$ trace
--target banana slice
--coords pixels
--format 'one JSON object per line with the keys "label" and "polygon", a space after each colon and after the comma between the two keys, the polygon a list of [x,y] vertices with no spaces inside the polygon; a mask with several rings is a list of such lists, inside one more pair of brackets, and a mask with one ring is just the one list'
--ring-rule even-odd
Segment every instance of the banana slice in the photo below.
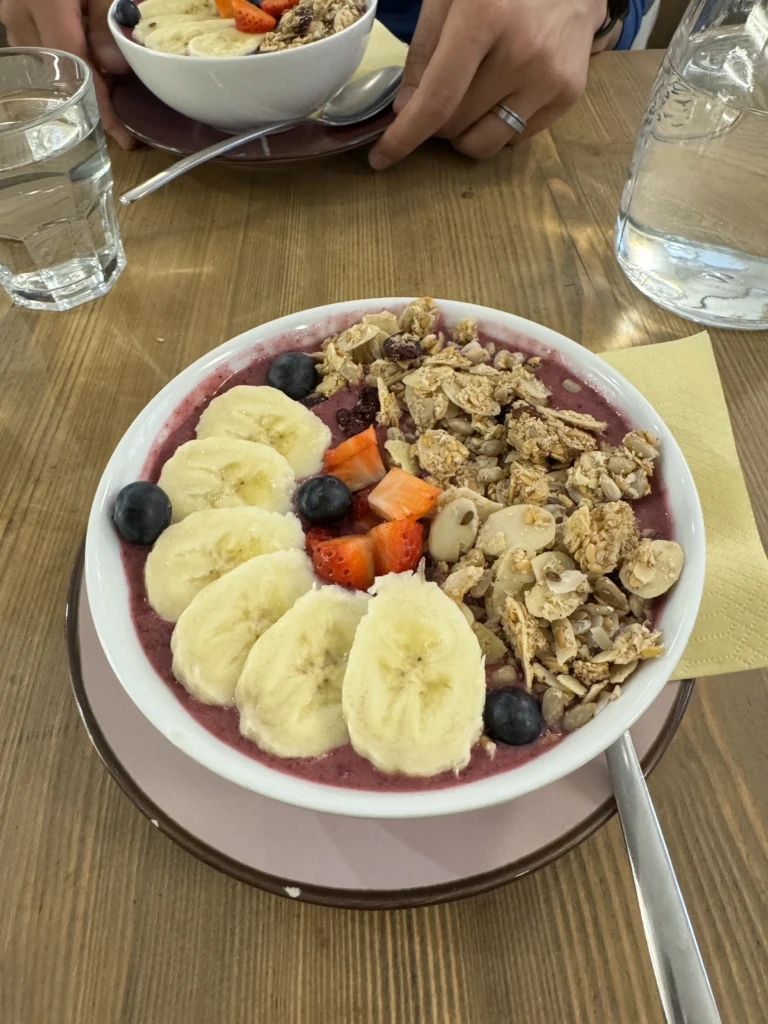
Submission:
{"label": "banana slice", "polygon": [[341,706],[342,682],[350,649],[359,623],[366,611],[370,598],[330,585],[306,593],[257,640],[249,655],[235,692],[235,700],[240,713],[240,731],[263,750],[281,757],[316,757],[349,741]]}
{"label": "banana slice", "polygon": [[148,35],[156,30],[165,29],[175,26],[181,27],[192,24],[205,24],[218,27],[222,24],[229,24],[231,23],[211,19],[209,10],[202,10],[196,13],[184,14],[171,14],[159,15],[149,18],[143,16],[132,32],[134,41],[144,44]]}
{"label": "banana slice", "polygon": [[238,438],[270,445],[288,460],[298,478],[318,472],[322,467],[322,457],[331,440],[330,430],[314,413],[276,389],[266,386],[239,385],[213,400],[203,413],[197,427],[197,438],[222,437]]}
{"label": "banana slice", "polygon": [[293,515],[282,515],[256,507],[210,509],[194,512],[162,533],[149,554],[145,567],[145,582],[148,600],[155,612],[167,621],[176,622],[184,610],[203,588],[251,558],[276,551],[304,547],[304,536],[299,519]]}
{"label": "banana slice", "polygon": [[187,51],[189,55],[215,58],[222,57],[241,56],[251,54],[257,50],[262,39],[262,35],[242,32],[234,27],[234,22],[222,21],[219,27],[214,31],[199,35],[190,40]]}
{"label": "banana slice", "polygon": [[190,693],[204,703],[225,706],[234,706],[236,685],[250,651],[257,639],[285,613],[315,582],[310,561],[303,551],[287,550],[258,556],[242,564],[200,591],[180,616],[171,638],[174,675]]}
{"label": "banana slice", "polygon": [[144,46],[149,49],[172,54],[187,54],[190,41],[196,37],[211,31],[213,27],[222,24],[220,19],[208,21],[194,21],[190,23],[180,22],[175,19],[168,27],[157,28],[146,35],[144,41]]}
{"label": "banana slice", "polygon": [[204,509],[255,506],[271,511],[284,513],[289,511],[295,486],[295,476],[288,462],[270,446],[226,437],[212,437],[202,440],[193,440],[181,445],[164,465],[158,483],[171,500],[174,522],[178,522],[194,512]]}
{"label": "banana slice", "polygon": [[435,585],[410,572],[379,577],[371,591],[375,596],[357,630],[343,683],[342,706],[353,748],[382,771],[413,776],[431,776],[444,771],[461,769],[469,762],[472,746],[480,738],[486,688],[483,657],[476,637],[458,606]]}
{"label": "banana slice", "polygon": [[159,15],[200,15],[212,19],[216,17],[218,13],[214,0],[142,0],[139,8],[141,16],[141,20],[153,18]]}

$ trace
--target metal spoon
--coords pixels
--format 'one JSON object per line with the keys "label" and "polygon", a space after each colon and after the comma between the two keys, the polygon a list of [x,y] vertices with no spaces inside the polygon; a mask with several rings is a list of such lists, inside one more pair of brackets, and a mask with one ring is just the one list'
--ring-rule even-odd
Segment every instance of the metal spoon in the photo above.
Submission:
{"label": "metal spoon", "polygon": [[653,968],[666,1019],[669,1024],[722,1024],[669,854],[630,735],[626,733],[606,750],[608,765],[631,866]]}
{"label": "metal spoon", "polygon": [[394,99],[403,76],[403,68],[398,66],[388,66],[369,73],[348,83],[326,105],[321,112],[313,117],[272,124],[227,138],[181,160],[142,183],[129,190],[120,197],[120,203],[127,205],[150,194],[195,167],[254,140],[300,124],[318,123],[327,127],[344,127],[363,122],[382,112]]}

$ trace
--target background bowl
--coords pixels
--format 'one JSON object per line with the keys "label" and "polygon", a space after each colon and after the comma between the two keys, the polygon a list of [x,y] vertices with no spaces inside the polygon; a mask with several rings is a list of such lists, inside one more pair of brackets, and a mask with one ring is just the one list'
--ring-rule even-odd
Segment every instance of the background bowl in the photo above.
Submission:
{"label": "background bowl", "polygon": [[376,793],[339,788],[306,781],[266,767],[215,738],[185,711],[169,687],[154,673],[133,627],[119,541],[110,519],[114,498],[124,485],[140,477],[146,458],[175,410],[215,371],[225,368],[236,371],[296,331],[298,348],[314,344],[356,322],[364,313],[402,309],[411,299],[391,298],[339,303],[297,313],[250,330],[202,357],[167,384],[139,415],[119,443],[104,472],[91,508],[86,545],[86,579],[89,601],[99,638],[112,668],[131,699],[162,734],[191,757],[219,775],[265,796],[317,811],[364,817],[407,818],[452,814],[501,803],[558,780],[600,754],[637,720],[660,692],[679,661],[695,621],[704,583],[705,542],[702,512],[693,479],[677,443],[657,413],[632,385],[599,357],[552,330],[504,312],[460,302],[437,300],[449,326],[466,317],[473,318],[490,337],[513,343],[522,334],[544,358],[553,353],[577,376],[604,394],[633,424],[656,433],[662,440],[661,475],[673,521],[674,537],[685,549],[686,565],[680,580],[666,597],[657,623],[663,629],[666,654],[661,658],[642,662],[618,700],[609,704],[598,717],[525,765],[478,781],[426,792]]}
{"label": "background bowl", "polygon": [[368,9],[361,19],[340,33],[304,46],[274,53],[221,58],[208,58],[170,54],[149,49],[129,39],[114,18],[116,0],[107,15],[110,31],[128,64],[145,86],[167,105],[190,118],[233,133],[285,120],[300,119],[318,110],[351,78],[362,60],[375,17],[377,0],[368,0]]}

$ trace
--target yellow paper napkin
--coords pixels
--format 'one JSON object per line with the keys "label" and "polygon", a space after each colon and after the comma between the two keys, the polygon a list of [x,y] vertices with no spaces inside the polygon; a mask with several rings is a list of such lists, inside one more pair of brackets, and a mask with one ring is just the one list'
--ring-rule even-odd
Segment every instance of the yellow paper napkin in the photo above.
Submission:
{"label": "yellow paper napkin", "polygon": [[358,78],[367,73],[385,66],[404,66],[408,51],[408,47],[385,28],[383,24],[376,21],[373,26],[362,62],[354,76],[353,80]]}
{"label": "yellow paper napkin", "polygon": [[760,668],[768,666],[768,561],[761,543],[738,458],[723,391],[708,334],[704,332],[678,341],[606,353],[601,355],[639,389],[660,414],[678,442],[692,472],[702,504],[706,532],[707,562],[703,596],[696,626],[673,678],[678,679]]}

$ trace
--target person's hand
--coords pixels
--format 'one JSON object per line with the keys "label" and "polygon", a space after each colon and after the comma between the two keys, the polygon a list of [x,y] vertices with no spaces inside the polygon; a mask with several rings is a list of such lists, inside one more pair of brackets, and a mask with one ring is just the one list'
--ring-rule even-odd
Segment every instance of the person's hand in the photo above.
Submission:
{"label": "person's hand", "polygon": [[112,38],[107,23],[107,14],[111,0],[84,0],[88,17],[87,34],[84,22],[84,10],[80,0],[0,0],[0,20],[6,27],[9,45],[13,46],[46,47],[66,51],[84,59],[92,65],[96,93],[104,129],[124,148],[130,148],[135,140],[119,121],[113,111],[105,75],[126,73],[128,67]]}
{"label": "person's hand", "polygon": [[492,109],[500,101],[528,122],[527,136],[543,129],[573,105],[585,87],[594,34],[604,24],[607,14],[607,0],[425,0],[406,64],[403,86],[395,102],[396,119],[370,154],[371,166],[380,170],[402,159],[433,134],[448,138],[458,150],[476,159],[489,158],[502,149],[517,134]]}

